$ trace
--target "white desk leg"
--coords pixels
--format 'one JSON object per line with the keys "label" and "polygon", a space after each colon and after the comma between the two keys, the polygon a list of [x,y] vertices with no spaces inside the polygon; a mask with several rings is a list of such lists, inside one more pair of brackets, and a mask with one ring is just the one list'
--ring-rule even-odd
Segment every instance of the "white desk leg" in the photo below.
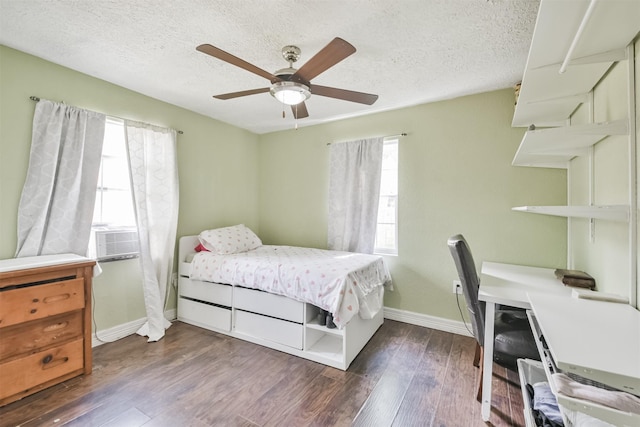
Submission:
{"label": "white desk leg", "polygon": [[483,362],[482,405],[481,412],[483,421],[488,422],[490,418],[491,406],[492,369],[493,365],[494,337],[495,311],[495,303],[486,302],[485,315],[484,351]]}

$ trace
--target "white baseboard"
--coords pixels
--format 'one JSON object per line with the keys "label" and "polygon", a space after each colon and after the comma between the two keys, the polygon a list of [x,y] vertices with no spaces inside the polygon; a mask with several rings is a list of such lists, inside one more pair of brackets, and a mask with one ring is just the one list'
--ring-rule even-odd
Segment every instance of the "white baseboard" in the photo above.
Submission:
{"label": "white baseboard", "polygon": [[[119,340],[120,339],[133,334],[146,322],[147,318],[143,318],[132,321],[110,328],[98,331],[94,331],[92,335],[92,347],[96,347],[103,344]],[[176,309],[166,310],[164,314],[168,320],[176,320]]]}
{"label": "white baseboard", "polygon": [[[389,319],[439,330],[465,336],[472,336],[463,322],[418,313],[402,310],[386,307],[384,307],[384,318]],[[468,328],[472,328],[470,324]]]}

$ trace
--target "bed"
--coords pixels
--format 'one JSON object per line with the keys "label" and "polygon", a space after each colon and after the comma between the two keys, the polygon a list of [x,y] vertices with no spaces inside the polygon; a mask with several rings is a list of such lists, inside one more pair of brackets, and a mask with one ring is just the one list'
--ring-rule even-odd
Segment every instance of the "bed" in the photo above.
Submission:
{"label": "bed", "polygon": [[[383,322],[383,298],[385,287],[390,287],[391,278],[383,259],[379,256],[287,246],[263,245],[254,233],[242,225],[203,231],[200,235],[181,237],[179,246],[178,320],[341,369],[346,369]],[[336,328],[330,328],[322,324],[325,317],[324,313],[330,313]]]}

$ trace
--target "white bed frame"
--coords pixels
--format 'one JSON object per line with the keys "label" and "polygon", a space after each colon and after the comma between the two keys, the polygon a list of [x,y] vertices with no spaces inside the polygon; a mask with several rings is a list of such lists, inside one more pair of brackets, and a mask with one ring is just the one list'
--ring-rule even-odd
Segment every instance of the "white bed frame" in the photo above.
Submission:
{"label": "white bed frame", "polygon": [[181,238],[179,243],[178,320],[197,326],[281,351],[340,369],[346,370],[364,346],[383,323],[383,309],[373,319],[363,320],[358,314],[342,329],[332,329],[319,325],[317,319],[320,310],[311,304],[299,302],[289,298],[261,291],[234,286],[193,280],[189,278],[189,263],[185,262],[187,255],[193,252],[199,242],[197,236],[186,236]]}

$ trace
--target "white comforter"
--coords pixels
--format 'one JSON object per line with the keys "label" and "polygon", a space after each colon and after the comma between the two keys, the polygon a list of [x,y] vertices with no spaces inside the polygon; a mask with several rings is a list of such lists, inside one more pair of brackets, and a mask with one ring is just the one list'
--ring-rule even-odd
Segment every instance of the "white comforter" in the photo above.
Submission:
{"label": "white comforter", "polygon": [[264,245],[247,252],[228,255],[217,255],[210,252],[200,252],[195,255],[191,264],[190,278],[197,280],[228,284],[262,290],[312,304],[332,313],[337,326],[342,328],[357,312],[364,319],[373,317],[382,307],[383,285],[391,282],[391,278],[383,259],[379,256],[299,247]]}

